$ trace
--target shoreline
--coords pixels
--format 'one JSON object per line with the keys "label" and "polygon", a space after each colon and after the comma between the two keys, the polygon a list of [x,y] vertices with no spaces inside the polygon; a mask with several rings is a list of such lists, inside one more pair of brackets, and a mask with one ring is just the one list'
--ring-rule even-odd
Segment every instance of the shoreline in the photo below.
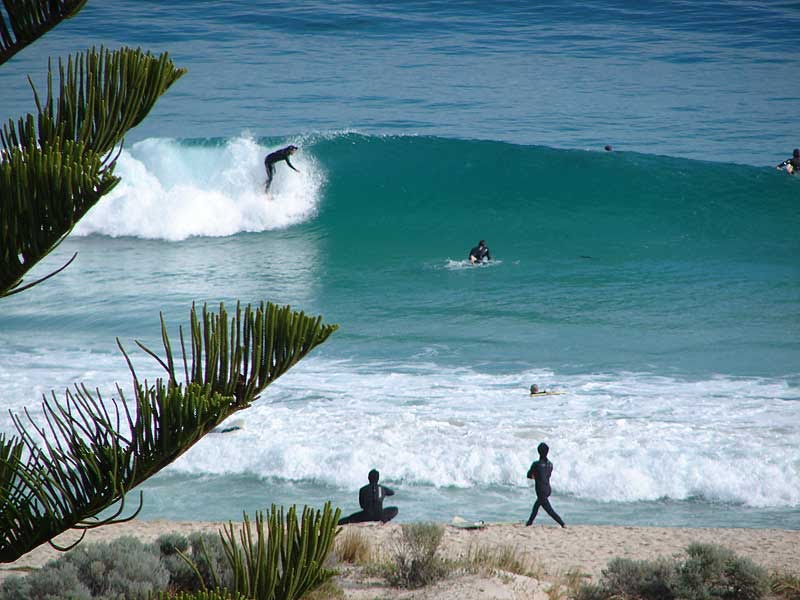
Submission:
{"label": "shoreline", "polygon": [[[576,571],[595,581],[611,558],[645,560],[680,555],[693,542],[719,544],[769,570],[800,574],[800,531],[777,529],[715,528],[686,528],[603,525],[574,525],[564,529],[548,523],[526,527],[521,523],[488,523],[480,529],[465,529],[442,523],[445,530],[440,550],[442,557],[453,558],[466,555],[474,546],[493,548],[511,547],[543,568],[546,577],[558,577],[570,571]],[[87,531],[82,543],[107,542],[122,536],[131,535],[146,543],[153,542],[162,534],[175,531],[186,535],[195,531],[217,532],[225,522],[211,522],[155,520],[151,521],[135,520]],[[377,555],[387,555],[401,535],[401,524],[362,523],[343,526],[342,531],[357,530],[366,537]],[[62,554],[46,543],[12,563],[0,565],[0,582],[10,575],[23,575]],[[55,542],[64,545],[79,539],[79,532],[69,531],[57,537]]]}

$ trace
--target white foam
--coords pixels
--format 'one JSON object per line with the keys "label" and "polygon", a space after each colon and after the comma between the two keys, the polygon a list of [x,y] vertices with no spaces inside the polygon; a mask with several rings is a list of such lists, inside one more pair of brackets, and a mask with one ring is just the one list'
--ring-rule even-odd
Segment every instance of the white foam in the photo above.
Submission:
{"label": "white foam", "polygon": [[[800,423],[797,393],[781,381],[719,379],[691,382],[633,374],[556,377],[550,372],[533,370],[514,375],[492,376],[465,369],[443,369],[432,364],[394,365],[379,363],[364,365],[308,359],[271,387],[263,399],[244,415],[249,426],[235,438],[202,442],[172,468],[193,473],[248,473],[296,481],[312,480],[349,489],[357,488],[370,468],[378,467],[396,482],[444,487],[528,486],[525,474],[541,439],[552,445],[553,487],[581,498],[625,502],[699,497],[751,506],[796,506],[800,504]],[[532,381],[570,391],[567,395],[532,399],[526,391]]]}
{"label": "white foam", "polygon": [[142,140],[122,152],[115,170],[121,181],[114,190],[94,206],[75,229],[74,234],[81,236],[96,234],[177,241],[193,236],[215,237],[284,228],[307,220],[316,213],[325,179],[324,171],[309,151],[302,148],[291,160],[300,173],[278,167],[269,194],[264,193],[265,170],[263,162],[265,154],[275,149],[261,146],[250,136],[244,135],[219,146],[192,145],[162,138]]}
{"label": "white foam", "polygon": [[[464,367],[444,367],[429,361],[437,354],[435,347],[412,363],[369,362],[308,357],[270,387],[255,405],[231,418],[244,428],[232,435],[206,437],[168,469],[195,474],[247,474],[293,481],[315,481],[349,490],[359,487],[369,469],[378,467],[390,481],[414,485],[481,489],[529,486],[525,474],[540,441],[548,441],[554,465],[553,486],[558,492],[592,500],[625,502],[698,498],[757,507],[798,507],[800,503],[800,396],[796,387],[780,379],[715,377],[697,382],[640,373],[559,375],[547,370],[530,369],[503,375],[486,374]],[[130,377],[119,353],[45,349],[16,351],[10,347],[0,361],[0,380],[6,407],[19,413],[25,405],[36,411],[41,395],[54,387],[62,400],[64,388],[81,381],[100,388],[105,398],[115,395],[115,381],[130,395]],[[140,378],[162,376],[159,367],[138,352],[134,359]],[[566,390],[566,395],[531,398],[527,390],[534,381],[542,388]],[[0,415],[0,432],[14,433],[6,411]]]}
{"label": "white foam", "polygon": [[437,265],[433,268],[455,271],[467,269],[482,268],[490,268],[501,265],[503,260],[493,260],[475,264],[466,259],[462,260],[455,260],[447,258],[443,265]]}

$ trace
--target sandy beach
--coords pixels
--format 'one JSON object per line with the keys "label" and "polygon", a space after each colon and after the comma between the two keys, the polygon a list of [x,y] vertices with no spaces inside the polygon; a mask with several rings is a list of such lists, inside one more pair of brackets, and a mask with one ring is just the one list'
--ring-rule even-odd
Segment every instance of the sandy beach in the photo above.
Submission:
{"label": "sandy beach", "polygon": [[[391,589],[383,582],[366,576],[358,569],[343,564],[337,581],[348,598],[546,598],[545,591],[553,582],[570,571],[584,574],[586,581],[597,578],[609,560],[616,557],[644,560],[678,555],[692,542],[720,544],[770,570],[800,573],[800,531],[773,529],[737,529],[637,527],[613,526],[572,526],[564,529],[548,524],[526,527],[520,524],[488,524],[480,529],[463,529],[447,525],[440,551],[444,557],[457,558],[466,555],[471,547],[501,548],[510,546],[541,569],[541,580],[510,574],[499,576],[468,574],[452,577],[431,587],[413,591]],[[221,523],[135,520],[127,523],[109,526],[88,532],[85,542],[109,541],[119,536],[132,535],[147,543],[168,532],[217,531]],[[388,556],[401,534],[401,526],[396,524],[370,524],[347,525],[343,530],[357,530],[367,538],[376,556]],[[60,554],[45,544],[11,564],[0,566],[0,581],[10,574],[21,574],[31,568],[39,567]],[[77,539],[76,532],[69,532],[56,539],[61,544]]]}

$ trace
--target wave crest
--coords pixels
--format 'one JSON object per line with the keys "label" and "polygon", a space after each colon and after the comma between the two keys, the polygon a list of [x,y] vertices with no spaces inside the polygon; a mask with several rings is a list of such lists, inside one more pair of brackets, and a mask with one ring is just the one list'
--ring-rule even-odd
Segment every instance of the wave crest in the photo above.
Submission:
{"label": "wave crest", "polygon": [[80,236],[95,234],[178,241],[194,236],[220,237],[245,232],[256,232],[283,228],[306,221],[316,213],[325,179],[324,172],[314,157],[302,148],[292,159],[300,173],[284,173],[280,164],[269,194],[265,195],[263,188],[265,176],[263,162],[264,155],[275,149],[258,144],[251,136],[243,135],[220,144],[206,145],[161,138],[150,138],[137,143],[121,153],[116,170],[122,181],[88,213],[75,229],[74,234]]}

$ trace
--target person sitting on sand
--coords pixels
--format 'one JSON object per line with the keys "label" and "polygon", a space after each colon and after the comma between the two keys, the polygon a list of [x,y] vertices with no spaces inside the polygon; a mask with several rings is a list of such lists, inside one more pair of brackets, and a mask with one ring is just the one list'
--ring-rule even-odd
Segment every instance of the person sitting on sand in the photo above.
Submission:
{"label": "person sitting on sand", "polygon": [[485,244],[485,240],[480,240],[477,246],[472,249],[469,254],[469,259],[472,264],[481,263],[491,260],[489,248]]}
{"label": "person sitting on sand", "polygon": [[541,506],[562,528],[566,528],[565,523],[550,505],[549,498],[551,494],[550,479],[553,468],[552,464],[547,457],[549,450],[547,443],[542,442],[538,446],[539,459],[532,464],[527,474],[527,479],[534,479],[535,483],[535,489],[537,498],[533,506],[531,514],[525,526],[531,526]]}
{"label": "person sitting on sand", "polygon": [[355,523],[377,521],[384,523],[388,522],[396,516],[399,511],[397,507],[391,507],[383,508],[383,502],[385,497],[394,495],[394,491],[387,487],[378,484],[379,476],[379,472],[374,469],[369,472],[368,477],[369,484],[362,487],[359,491],[359,503],[362,510],[340,519],[338,523],[340,525]]}
{"label": "person sitting on sand", "polygon": [[778,169],[785,169],[788,173],[793,175],[800,171],[800,148],[794,148],[792,157],[784,161],[775,167]]}

